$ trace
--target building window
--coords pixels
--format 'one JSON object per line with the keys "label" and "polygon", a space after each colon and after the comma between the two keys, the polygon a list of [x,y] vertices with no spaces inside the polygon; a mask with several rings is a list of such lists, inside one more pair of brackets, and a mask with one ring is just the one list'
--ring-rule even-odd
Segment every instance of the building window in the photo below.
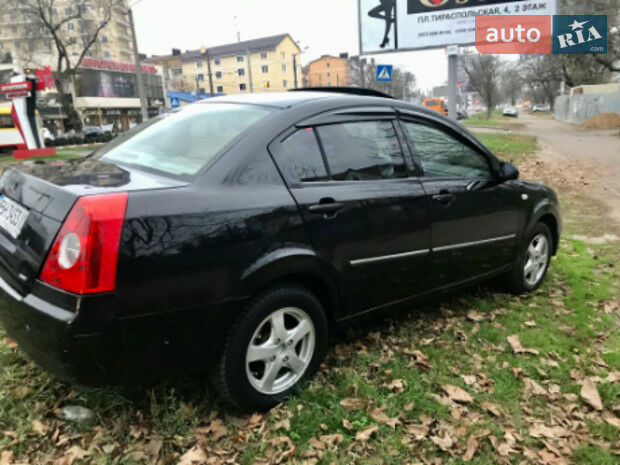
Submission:
{"label": "building window", "polygon": [[74,30],[75,28],[73,23],[68,23],[67,26],[68,30]]}
{"label": "building window", "polygon": [[282,72],[287,72],[287,66],[286,64],[282,64],[281,66]]}
{"label": "building window", "polygon": [[201,87],[200,89],[199,87],[199,93],[201,94],[205,94],[206,92],[205,93],[205,88]]}
{"label": "building window", "polygon": [[197,80],[201,82],[204,81],[204,74],[198,74],[197,76]]}
{"label": "building window", "polygon": [[285,78],[285,80],[283,80],[283,88],[288,88],[288,82]]}
{"label": "building window", "polygon": [[327,72],[327,77],[330,77],[331,75],[331,73],[329,72]]}
{"label": "building window", "polygon": [[110,58],[110,52],[108,51],[103,51],[103,57],[106,58]]}
{"label": "building window", "polygon": [[244,57],[242,56],[237,56],[236,58],[236,62],[239,63],[243,63],[244,61]]}
{"label": "building window", "polygon": [[219,85],[221,86],[217,86],[216,88],[216,92],[219,93],[223,93],[223,86]]}
{"label": "building window", "polygon": [[66,9],[65,7],[65,13],[68,17],[69,16],[72,14],[72,10],[71,7],[67,7]]}
{"label": "building window", "polygon": [[198,61],[197,63],[196,61],[196,68],[202,68],[203,65],[202,61]]}
{"label": "building window", "polygon": [[75,37],[70,37],[68,40],[68,44],[71,45],[77,44],[75,43],[77,42]]}
{"label": "building window", "polygon": [[240,77],[245,75],[245,69],[243,68],[238,68],[237,71],[237,75],[240,76]]}
{"label": "building window", "polygon": [[16,50],[19,49],[19,41],[14,41],[14,47]]}
{"label": "building window", "polygon": [[102,35],[101,38],[101,42],[103,43],[107,43],[108,41],[108,39],[106,35]]}
{"label": "building window", "polygon": [[220,59],[215,59],[213,63],[214,63],[214,66],[220,66],[221,64],[221,63]]}
{"label": "building window", "polygon": [[47,49],[51,50],[52,47],[52,43],[50,39],[44,39],[44,44]]}
{"label": "building window", "polygon": [[100,21],[99,22],[99,26],[101,27],[105,27],[106,23],[106,22],[102,20]]}
{"label": "building window", "polygon": [[267,53],[265,52],[261,52],[260,54],[260,58],[263,59],[267,59]]}
{"label": "building window", "polygon": [[239,83],[238,86],[239,91],[242,92],[246,91],[246,84],[244,83]]}
{"label": "building window", "polygon": [[215,74],[215,78],[218,79],[222,79],[222,72],[220,71],[216,71]]}
{"label": "building window", "polygon": [[328,68],[330,67],[330,63],[328,61],[326,64],[327,69]]}
{"label": "building window", "polygon": [[286,52],[282,51],[281,54],[281,58],[284,59],[286,58]]}
{"label": "building window", "polygon": [[269,72],[269,68],[268,65],[262,65],[261,67],[261,71],[263,74],[267,74]]}

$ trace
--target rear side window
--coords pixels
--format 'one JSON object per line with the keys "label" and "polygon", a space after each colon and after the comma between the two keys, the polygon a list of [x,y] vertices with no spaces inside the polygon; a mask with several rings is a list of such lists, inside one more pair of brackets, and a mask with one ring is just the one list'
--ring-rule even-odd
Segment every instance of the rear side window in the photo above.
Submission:
{"label": "rear side window", "polygon": [[415,151],[420,160],[426,177],[488,178],[492,177],[491,171],[488,160],[483,155],[444,131],[427,125],[410,122],[404,122],[406,133],[414,145]]}
{"label": "rear side window", "polygon": [[407,173],[400,145],[395,131],[391,121],[365,121],[323,126],[316,128],[322,143],[333,180],[350,181],[389,179],[406,177]]}
{"label": "rear side window", "polygon": [[282,172],[286,179],[297,182],[302,182],[323,181],[328,179],[327,173],[319,147],[314,132],[311,128],[305,128],[295,132],[284,140],[281,144],[275,156],[278,166]]}
{"label": "rear side window", "polygon": [[215,155],[237,136],[267,115],[271,110],[260,106],[232,104],[196,104],[180,110],[159,116],[135,128],[101,149],[95,156],[105,160],[147,168],[176,176],[187,177],[195,175]]}

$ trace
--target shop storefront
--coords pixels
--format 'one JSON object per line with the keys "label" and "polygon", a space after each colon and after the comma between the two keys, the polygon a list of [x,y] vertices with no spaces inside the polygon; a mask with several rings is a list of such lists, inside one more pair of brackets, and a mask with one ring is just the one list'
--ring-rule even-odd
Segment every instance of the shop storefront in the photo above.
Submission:
{"label": "shop storefront", "polygon": [[[75,91],[74,106],[83,119],[84,126],[105,126],[113,132],[122,132],[134,126],[142,121],[135,69],[132,64],[93,59],[85,59],[81,69],[77,70],[74,81]],[[142,65],[142,74],[144,87],[147,98],[149,116],[155,116],[164,110],[164,96],[162,79],[156,67]]]}

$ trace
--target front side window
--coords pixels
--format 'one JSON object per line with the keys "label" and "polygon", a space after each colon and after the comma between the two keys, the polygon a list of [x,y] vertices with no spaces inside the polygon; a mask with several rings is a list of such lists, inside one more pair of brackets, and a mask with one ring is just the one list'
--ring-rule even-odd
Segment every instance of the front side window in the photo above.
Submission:
{"label": "front side window", "polygon": [[314,132],[311,128],[304,128],[287,137],[280,145],[275,156],[278,166],[287,180],[295,182],[309,182],[327,180],[327,173],[317,141]]}
{"label": "front side window", "polygon": [[259,106],[231,104],[205,104],[189,106],[178,111],[166,113],[150,120],[129,131],[95,153],[94,157],[103,160],[145,168],[184,178],[194,176],[214,156],[231,141],[251,126],[268,115],[271,110]]}
{"label": "front side window", "polygon": [[409,138],[413,143],[415,151],[420,161],[426,177],[488,178],[492,178],[491,170],[487,159],[475,150],[444,131],[424,124],[409,122],[405,122],[404,127]]}
{"label": "front side window", "polygon": [[323,126],[316,128],[322,142],[333,180],[350,181],[388,179],[406,177],[407,173],[399,142],[392,121],[365,121]]}

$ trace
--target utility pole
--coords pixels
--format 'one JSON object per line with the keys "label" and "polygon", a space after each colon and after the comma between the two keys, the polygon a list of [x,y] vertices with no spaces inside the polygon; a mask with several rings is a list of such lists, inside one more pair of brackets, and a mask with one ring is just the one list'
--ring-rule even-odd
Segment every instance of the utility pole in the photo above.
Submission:
{"label": "utility pole", "polygon": [[138,49],[137,38],[132,10],[130,7],[127,13],[129,17],[133,40],[133,48],[136,73],[136,78],[141,109],[142,119],[143,122],[148,120],[148,107],[145,92]]}
{"label": "utility pole", "polygon": [[250,53],[249,48],[246,52],[248,68],[248,73],[249,85],[250,93],[253,93],[253,84],[252,75],[251,64]]}
{"label": "utility pole", "polygon": [[456,113],[457,106],[456,104],[457,96],[456,88],[457,76],[458,46],[459,45],[449,45],[446,49],[448,57],[448,116],[456,121],[457,117],[457,111]]}
{"label": "utility pole", "polygon": [[294,82],[294,88],[297,89],[298,87],[298,75],[297,70],[296,55],[297,54],[293,53],[293,62]]}
{"label": "utility pole", "polygon": [[212,74],[211,65],[211,61],[209,49],[206,49],[205,52],[207,63],[208,72],[208,76],[210,95],[212,98],[214,95],[214,91]]}

